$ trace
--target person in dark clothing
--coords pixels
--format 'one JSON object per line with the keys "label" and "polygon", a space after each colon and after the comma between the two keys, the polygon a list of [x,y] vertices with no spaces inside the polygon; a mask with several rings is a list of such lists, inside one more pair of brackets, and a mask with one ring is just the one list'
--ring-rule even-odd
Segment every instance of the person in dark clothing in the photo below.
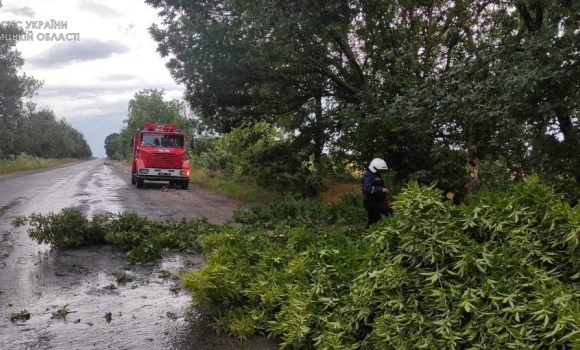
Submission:
{"label": "person in dark clothing", "polygon": [[368,219],[366,228],[378,222],[383,214],[388,217],[393,215],[393,210],[386,205],[386,196],[389,192],[389,189],[385,185],[383,180],[380,175],[380,171],[384,171],[388,169],[385,161],[379,158],[375,158],[371,162],[364,175],[361,182],[362,188],[363,203],[368,215]]}

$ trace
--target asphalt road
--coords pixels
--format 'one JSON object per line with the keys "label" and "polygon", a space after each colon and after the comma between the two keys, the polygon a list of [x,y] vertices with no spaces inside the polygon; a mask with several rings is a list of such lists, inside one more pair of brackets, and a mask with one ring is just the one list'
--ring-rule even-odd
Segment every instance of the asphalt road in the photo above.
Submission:
{"label": "asphalt road", "polygon": [[[96,213],[132,211],[154,219],[207,217],[216,224],[226,221],[237,206],[235,202],[191,186],[187,191],[181,190],[160,191],[161,186],[153,184],[139,191],[129,183],[128,168],[120,165],[108,165],[101,158],[54,169],[0,176],[0,349],[226,349],[278,349],[273,341],[259,336],[243,343],[224,336],[217,336],[209,326],[207,316],[201,312],[190,308],[191,297],[178,288],[177,280],[158,277],[159,270],[169,270],[175,274],[186,266],[185,260],[193,260],[196,266],[203,265],[203,257],[174,254],[150,266],[134,266],[127,264],[124,253],[111,246],[90,247],[79,249],[57,250],[34,242],[27,235],[27,227],[12,228],[11,217],[35,213],[46,214],[68,207],[77,207],[89,216]],[[10,314],[26,310],[31,314],[28,321],[10,322]],[[116,282],[116,275],[123,272],[134,280],[122,286]],[[53,313],[65,307],[70,312],[64,320],[53,318]],[[105,318],[105,314],[111,312],[110,323]],[[116,289],[106,289],[113,284]]]}

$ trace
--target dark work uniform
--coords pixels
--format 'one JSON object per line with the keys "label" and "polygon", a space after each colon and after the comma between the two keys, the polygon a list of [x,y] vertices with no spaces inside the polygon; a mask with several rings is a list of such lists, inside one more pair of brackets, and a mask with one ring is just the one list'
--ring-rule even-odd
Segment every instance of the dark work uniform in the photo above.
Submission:
{"label": "dark work uniform", "polygon": [[363,203],[366,210],[367,210],[368,216],[367,228],[380,220],[381,214],[387,216],[392,216],[394,211],[390,208],[385,205],[386,198],[386,193],[383,192],[383,188],[385,187],[384,183],[378,172],[374,173],[367,169],[361,181],[362,187]]}

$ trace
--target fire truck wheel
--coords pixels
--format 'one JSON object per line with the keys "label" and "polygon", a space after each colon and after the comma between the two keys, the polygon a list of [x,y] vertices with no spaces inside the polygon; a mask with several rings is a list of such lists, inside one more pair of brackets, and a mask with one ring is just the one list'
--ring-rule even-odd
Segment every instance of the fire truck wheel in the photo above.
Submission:
{"label": "fire truck wheel", "polygon": [[144,179],[142,178],[137,178],[136,181],[136,187],[138,188],[142,188],[144,184]]}
{"label": "fire truck wheel", "polygon": [[131,184],[134,185],[136,184],[135,177],[135,176],[133,173],[131,176]]}
{"label": "fire truck wheel", "polygon": [[181,183],[181,188],[185,190],[187,190],[189,185],[189,180],[182,180]]}

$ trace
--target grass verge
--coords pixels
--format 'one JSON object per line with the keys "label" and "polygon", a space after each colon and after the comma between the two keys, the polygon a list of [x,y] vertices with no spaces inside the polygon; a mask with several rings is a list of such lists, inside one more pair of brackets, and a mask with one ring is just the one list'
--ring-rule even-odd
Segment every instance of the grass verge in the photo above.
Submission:
{"label": "grass verge", "polygon": [[27,159],[5,160],[0,160],[0,174],[5,174],[20,171],[53,167],[56,166],[77,161],[77,159],[70,158],[62,159],[52,159],[32,158],[32,157]]}
{"label": "grass verge", "polygon": [[[190,182],[224,196],[244,202],[251,205],[269,205],[274,201],[282,199],[284,196],[279,194],[259,187],[249,181],[245,182],[241,182],[225,178],[218,172],[201,167],[192,167]],[[356,182],[345,182],[327,178],[322,181],[326,189],[315,198],[322,202],[337,204],[343,202],[345,196],[351,196],[360,192],[360,184]]]}
{"label": "grass verge", "polygon": [[281,198],[279,194],[266,190],[250,183],[242,183],[222,177],[216,172],[204,168],[192,167],[191,171],[190,182],[201,187],[223,196],[241,201],[248,204],[255,205],[266,205],[272,202],[273,200]]}

